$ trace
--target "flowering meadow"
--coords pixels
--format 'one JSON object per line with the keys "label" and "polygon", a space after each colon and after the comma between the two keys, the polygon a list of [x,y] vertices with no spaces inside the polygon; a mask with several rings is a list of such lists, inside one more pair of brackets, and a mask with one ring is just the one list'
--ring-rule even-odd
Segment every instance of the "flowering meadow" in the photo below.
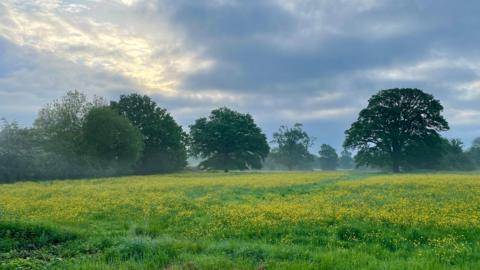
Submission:
{"label": "flowering meadow", "polygon": [[400,174],[396,175],[341,172],[269,172],[265,173],[185,173],[165,175],[39,182],[24,182],[0,185],[0,269],[480,269],[480,174]]}

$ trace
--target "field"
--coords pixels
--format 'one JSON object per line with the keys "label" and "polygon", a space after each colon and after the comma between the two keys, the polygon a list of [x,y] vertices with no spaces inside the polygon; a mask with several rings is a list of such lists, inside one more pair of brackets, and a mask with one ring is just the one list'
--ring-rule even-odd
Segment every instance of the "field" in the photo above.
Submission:
{"label": "field", "polygon": [[468,174],[403,174],[399,175],[359,174],[336,172],[310,172],[304,173],[186,173],[158,176],[131,177],[65,181],[27,182],[0,185],[0,269],[444,269],[480,269],[480,175]]}

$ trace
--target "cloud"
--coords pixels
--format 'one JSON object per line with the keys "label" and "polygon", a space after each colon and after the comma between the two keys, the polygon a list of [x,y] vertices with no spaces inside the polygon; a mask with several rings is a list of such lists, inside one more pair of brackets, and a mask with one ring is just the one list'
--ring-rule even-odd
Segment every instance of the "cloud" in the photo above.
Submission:
{"label": "cloud", "polygon": [[[17,5],[13,2],[8,1],[0,6],[3,14],[1,22],[0,35],[9,41],[19,46],[33,49],[46,53],[53,54],[58,58],[95,70],[99,70],[117,74],[125,77],[135,82],[139,88],[144,89],[148,92],[157,92],[174,95],[181,81],[183,75],[209,66],[210,62],[199,59],[195,52],[183,51],[181,41],[173,33],[159,26],[159,30],[165,43],[160,45],[155,44],[153,39],[124,27],[120,22],[113,23],[85,16],[85,10],[92,10],[82,5],[69,4],[64,6],[60,1],[43,1]],[[110,8],[122,13],[122,8],[114,5],[98,4],[98,8]],[[135,1],[121,1],[128,6],[133,5]]]}
{"label": "cloud", "polygon": [[478,101],[480,101],[480,80],[475,80],[473,81],[458,85],[457,89],[456,90],[461,93],[459,98],[463,100],[470,100],[474,99]]}
{"label": "cloud", "polygon": [[476,124],[480,123],[480,110],[466,109],[458,109],[454,108],[456,109],[450,109],[449,111],[450,113],[449,118],[453,126],[454,125],[469,125]]}
{"label": "cloud", "polygon": [[352,108],[336,108],[334,109],[328,109],[309,111],[300,113],[295,110],[282,110],[279,112],[281,116],[285,118],[289,121],[295,122],[304,121],[318,120],[333,119],[340,119],[345,116],[349,116],[356,111]]}
{"label": "cloud", "polygon": [[280,125],[303,121],[307,130],[324,142],[340,146],[343,133],[371,95],[382,89],[398,87],[416,87],[433,94],[445,106],[445,114],[452,127],[448,135],[470,141],[480,129],[479,112],[480,90],[480,35],[475,31],[480,25],[478,14],[480,4],[473,1],[461,4],[452,1],[338,0],[242,0],[179,0],[175,1],[119,0],[39,0],[21,1],[7,0],[0,3],[0,115],[32,120],[35,109],[69,89],[78,89],[112,98],[121,93],[136,91],[149,94],[186,126],[215,108],[226,106],[245,112],[250,112],[269,135]]}

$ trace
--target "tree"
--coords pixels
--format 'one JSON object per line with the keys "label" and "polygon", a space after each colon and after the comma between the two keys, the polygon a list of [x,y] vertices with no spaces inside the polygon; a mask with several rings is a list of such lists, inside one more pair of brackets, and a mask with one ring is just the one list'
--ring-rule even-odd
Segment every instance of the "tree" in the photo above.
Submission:
{"label": "tree", "polygon": [[82,129],[85,122],[85,117],[91,109],[98,107],[105,106],[105,102],[102,98],[96,97],[89,99],[85,94],[76,90],[67,92],[65,96],[48,104],[40,110],[34,124],[35,143],[42,149],[41,153],[44,157],[37,156],[37,161],[44,164],[45,168],[37,167],[39,175],[43,178],[76,178],[96,175],[98,172],[92,167],[92,163],[88,157],[83,140]]}
{"label": "tree", "polygon": [[121,95],[118,102],[111,102],[111,108],[120,114],[128,118],[133,125],[138,128],[143,137],[144,148],[143,155],[138,164],[137,169],[137,173],[144,174],[161,173],[181,170],[187,165],[186,139],[186,135],[182,129],[165,109],[158,107],[156,103],[150,97],[137,94],[131,94],[129,95]]}
{"label": "tree", "polygon": [[303,164],[310,163],[314,161],[314,156],[309,152],[309,148],[313,145],[313,139],[303,129],[303,124],[296,123],[292,129],[287,126],[281,126],[279,130],[273,134],[273,139],[271,143],[277,145],[272,151],[272,157],[276,162],[285,166],[290,170],[297,168]]}
{"label": "tree", "polygon": [[439,140],[440,136],[438,132],[448,130],[448,123],[441,114],[443,107],[433,96],[418,89],[403,88],[383,90],[370,98],[367,108],[361,111],[358,118],[346,132],[346,139],[344,143],[344,147],[358,150],[356,161],[358,165],[377,166],[383,167],[390,166],[394,172],[399,172],[402,165],[406,163],[411,155],[408,150],[417,144],[421,144],[426,141]]}
{"label": "tree", "polygon": [[322,144],[319,153],[320,167],[321,165],[322,170],[335,170],[338,166],[339,160],[338,155],[333,147],[327,144]]}
{"label": "tree", "polygon": [[405,152],[404,159],[402,164],[402,168],[404,171],[427,170],[434,170],[445,169],[443,161],[444,157],[448,151],[448,140],[445,139],[439,136],[426,136],[423,140],[419,140],[415,142],[411,142],[407,147],[406,145],[404,152]]}
{"label": "tree", "polygon": [[355,166],[354,160],[352,156],[352,153],[346,149],[343,149],[341,153],[341,155],[339,159],[339,167],[342,169],[353,169]]}
{"label": "tree", "polygon": [[106,107],[92,109],[87,115],[83,131],[85,142],[90,154],[94,158],[105,167],[113,166],[116,171],[119,170],[125,171],[137,162],[141,155],[143,148],[143,139],[139,130],[130,123],[129,120]]}
{"label": "tree", "polygon": [[212,111],[209,117],[197,119],[194,124],[190,126],[190,134],[191,144],[190,151],[193,156],[204,159],[199,166],[204,169],[220,169],[225,171],[232,170],[260,169],[263,161],[269,152],[269,147],[265,135],[255,123],[250,114],[243,114],[224,107]]}
{"label": "tree", "polygon": [[446,170],[469,171],[475,169],[475,165],[470,155],[463,151],[463,142],[459,139],[454,139],[450,140],[444,139],[442,141],[443,152],[440,169]]}
{"label": "tree", "polygon": [[37,130],[43,145],[49,150],[62,155],[68,159],[76,159],[84,149],[82,141],[82,127],[85,121],[85,117],[92,108],[104,106],[104,100],[96,97],[90,101],[85,94],[76,90],[67,92],[62,98],[47,105],[39,111],[37,118],[34,123],[34,128]]}
{"label": "tree", "polygon": [[35,149],[33,143],[32,134],[30,130],[25,128],[20,128],[16,122],[10,123],[3,119],[3,124],[0,133],[0,182],[7,182],[24,179],[33,179],[35,175],[35,167],[33,169]]}
{"label": "tree", "polygon": [[480,136],[473,141],[472,146],[468,152],[471,158],[475,164],[477,168],[480,168]]}
{"label": "tree", "polygon": [[[71,164],[60,154],[45,150],[44,146],[39,138],[37,130],[32,128],[20,128],[16,122],[10,123],[4,121],[3,125],[0,132],[0,182],[5,181],[29,180],[42,179],[57,179],[78,176],[77,171],[71,169]],[[83,174],[89,171],[82,168]]]}
{"label": "tree", "polygon": [[480,147],[480,137],[478,137],[474,139],[472,143],[472,147]]}

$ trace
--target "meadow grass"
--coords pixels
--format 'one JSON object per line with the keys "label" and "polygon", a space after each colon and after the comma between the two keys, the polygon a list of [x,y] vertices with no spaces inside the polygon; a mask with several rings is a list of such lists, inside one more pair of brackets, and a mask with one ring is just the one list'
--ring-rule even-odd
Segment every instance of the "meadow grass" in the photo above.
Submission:
{"label": "meadow grass", "polygon": [[182,173],[169,175],[40,182],[26,182],[0,185],[0,269],[480,269],[480,174],[357,174],[345,172],[313,172],[273,173]]}

